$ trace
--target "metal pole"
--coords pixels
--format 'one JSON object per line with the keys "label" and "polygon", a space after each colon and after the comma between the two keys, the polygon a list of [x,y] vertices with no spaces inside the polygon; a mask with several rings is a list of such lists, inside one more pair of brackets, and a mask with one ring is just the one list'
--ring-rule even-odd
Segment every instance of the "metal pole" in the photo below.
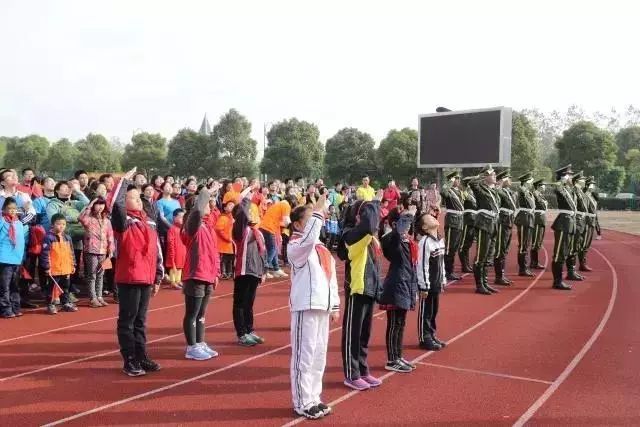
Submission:
{"label": "metal pole", "polygon": [[[263,154],[262,159],[264,162],[266,151],[266,142],[267,126],[267,122],[263,123]],[[263,182],[266,182],[267,180],[267,175],[266,173],[267,172],[263,173]]]}

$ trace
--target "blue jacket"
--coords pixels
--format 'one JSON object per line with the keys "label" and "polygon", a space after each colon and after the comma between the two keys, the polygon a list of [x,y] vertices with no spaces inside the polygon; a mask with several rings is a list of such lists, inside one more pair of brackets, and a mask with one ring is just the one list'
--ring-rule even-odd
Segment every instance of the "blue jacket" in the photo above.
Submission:
{"label": "blue jacket", "polygon": [[14,246],[9,237],[9,228],[10,224],[2,217],[0,217],[0,263],[5,264],[18,265],[22,264],[25,252],[25,245],[26,241],[25,232],[25,227],[22,222],[16,219],[13,223],[15,231],[15,236],[16,244]]}

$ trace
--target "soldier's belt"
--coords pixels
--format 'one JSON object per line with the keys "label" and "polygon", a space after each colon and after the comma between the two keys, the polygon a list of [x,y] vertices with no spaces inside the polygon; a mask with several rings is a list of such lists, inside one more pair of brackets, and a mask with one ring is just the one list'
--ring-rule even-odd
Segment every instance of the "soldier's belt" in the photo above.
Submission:
{"label": "soldier's belt", "polygon": [[473,214],[477,213],[477,210],[467,209],[466,209],[462,212],[465,213],[473,213]]}
{"label": "soldier's belt", "polygon": [[510,214],[510,215],[514,213],[514,211],[507,208],[500,208],[500,212],[504,212]]}
{"label": "soldier's belt", "polygon": [[574,216],[576,212],[572,210],[558,210],[558,213],[561,214],[565,214],[570,216]]}
{"label": "soldier's belt", "polygon": [[592,213],[585,213],[586,216],[591,218],[595,218],[596,216],[596,214]]}
{"label": "soldier's belt", "polygon": [[477,211],[478,215],[479,214],[483,213],[495,218],[497,216],[496,212],[488,210],[482,209],[478,210]]}
{"label": "soldier's belt", "polygon": [[584,216],[587,214],[584,212],[580,211],[576,211],[576,215],[580,216]]}
{"label": "soldier's belt", "polygon": [[519,213],[520,212],[526,212],[533,215],[534,209],[524,208],[519,208],[517,209],[516,209],[515,213],[516,217]]}
{"label": "soldier's belt", "polygon": [[546,210],[537,210],[537,209],[533,212],[541,214],[546,213]]}
{"label": "soldier's belt", "polygon": [[448,210],[447,208],[446,213],[448,214],[450,213],[456,215],[462,215],[463,213],[463,211],[453,210]]}

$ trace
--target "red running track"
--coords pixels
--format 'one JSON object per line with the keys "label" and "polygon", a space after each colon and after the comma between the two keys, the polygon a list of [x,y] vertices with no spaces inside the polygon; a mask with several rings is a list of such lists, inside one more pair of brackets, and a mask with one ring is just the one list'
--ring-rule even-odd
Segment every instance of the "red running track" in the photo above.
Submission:
{"label": "red running track", "polygon": [[[386,379],[381,389],[351,394],[342,384],[339,337],[341,325],[334,325],[325,380],[325,400],[334,403],[334,414],[318,423],[340,424],[421,425],[429,424],[474,425],[500,424],[507,425],[640,425],[640,373],[637,353],[640,340],[637,304],[640,294],[633,278],[640,274],[640,238],[607,230],[603,241],[595,241],[589,262],[595,270],[571,292],[553,291],[548,270],[533,279],[514,277],[515,285],[493,296],[474,295],[471,276],[449,287],[443,296],[439,324],[441,338],[449,340],[449,346],[439,353],[424,352],[416,347],[415,313],[410,313],[405,342],[406,357],[420,362],[412,374],[392,374],[385,372],[384,316],[376,316],[369,360],[375,374]],[[209,309],[207,340],[221,352],[221,357],[203,363],[183,360],[184,345],[181,329],[182,306],[180,293],[165,290],[154,299],[148,321],[149,352],[163,365],[163,371],[136,379],[123,376],[114,332],[116,307],[96,310],[85,308],[77,313],[49,317],[37,311],[16,320],[4,321],[0,336],[0,411],[3,425],[39,425],[63,423],[74,425],[202,425],[221,424],[290,425],[303,421],[293,417],[290,406],[288,282],[270,282],[259,290],[255,308],[257,330],[268,340],[264,346],[243,349],[235,344],[231,313],[231,283],[222,283]],[[513,252],[507,269],[514,272],[516,264]]]}

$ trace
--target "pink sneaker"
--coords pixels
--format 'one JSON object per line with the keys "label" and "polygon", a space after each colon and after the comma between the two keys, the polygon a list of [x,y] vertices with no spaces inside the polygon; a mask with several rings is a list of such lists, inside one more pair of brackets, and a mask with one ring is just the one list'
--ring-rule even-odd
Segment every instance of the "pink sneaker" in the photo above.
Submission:
{"label": "pink sneaker", "polygon": [[360,378],[353,380],[349,379],[345,379],[344,384],[348,387],[358,391],[363,391],[368,389],[371,387],[369,383],[362,378]]}
{"label": "pink sneaker", "polygon": [[375,377],[369,374],[360,378],[363,380],[372,388],[380,386],[382,383],[382,381]]}

